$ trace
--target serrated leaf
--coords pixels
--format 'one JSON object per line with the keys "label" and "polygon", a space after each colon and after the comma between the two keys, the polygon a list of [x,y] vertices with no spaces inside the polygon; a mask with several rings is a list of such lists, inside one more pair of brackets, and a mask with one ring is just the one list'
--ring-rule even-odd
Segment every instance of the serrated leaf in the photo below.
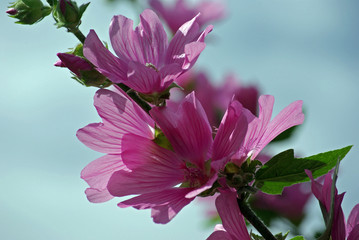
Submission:
{"label": "serrated leaf", "polygon": [[349,151],[352,146],[347,146],[347,147],[340,149],[318,154],[304,158],[294,158],[294,152],[292,149],[285,151],[275,156],[256,172],[256,181],[260,183],[262,192],[273,194],[281,194],[283,188],[297,183],[309,181],[309,177],[305,174],[304,170],[307,169],[313,173],[313,177],[316,178],[329,172],[336,164],[338,159],[342,160]]}

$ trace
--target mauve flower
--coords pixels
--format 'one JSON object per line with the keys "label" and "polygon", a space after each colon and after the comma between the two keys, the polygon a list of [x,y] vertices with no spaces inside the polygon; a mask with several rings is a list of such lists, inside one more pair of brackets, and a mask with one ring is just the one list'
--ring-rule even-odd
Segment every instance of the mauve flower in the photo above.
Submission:
{"label": "mauve flower", "polygon": [[154,121],[149,117],[147,113],[143,110],[119,88],[116,87],[111,90],[105,89],[101,89],[96,92],[94,99],[94,104],[98,113],[102,119],[102,123],[92,123],[83,128],[78,130],[77,136],[80,141],[90,148],[96,151],[107,153],[107,155],[103,156],[87,165],[81,172],[81,177],[91,186],[85,192],[90,202],[104,202],[109,200],[114,197],[108,192],[107,187],[108,181],[114,171],[127,169],[123,163],[121,155],[124,135],[129,134],[132,136],[138,136],[150,140],[154,139]]}
{"label": "mauve flower", "polygon": [[258,191],[253,197],[253,201],[252,205],[256,208],[260,209],[269,210],[278,213],[278,214],[287,218],[293,221],[297,221],[302,219],[304,215],[304,209],[311,195],[310,190],[306,192],[306,187],[310,188],[306,183],[297,184],[289,187],[285,187],[281,195],[271,195]]}
{"label": "mauve flower", "polygon": [[347,236],[347,240],[355,240],[359,239],[359,204],[357,204],[352,210],[348,218],[346,228]]}
{"label": "mauve flower", "polygon": [[256,114],[259,91],[255,85],[244,86],[233,74],[228,74],[224,79],[224,84],[217,86],[212,83],[206,73],[201,71],[199,72],[195,72],[191,70],[180,76],[175,82],[185,90],[181,91],[175,88],[170,92],[180,96],[184,92],[188,92],[195,91],[197,97],[201,103],[205,111],[212,126],[218,126],[229,103],[234,99],[239,101],[243,107],[248,109],[254,114]]}
{"label": "mauve flower", "polygon": [[133,31],[133,21],[121,15],[114,16],[110,25],[110,39],[113,48],[118,57],[114,56],[102,43],[95,32],[91,30],[86,39],[84,46],[84,56],[98,68],[96,69],[115,83],[123,83],[136,91],[145,94],[160,93],[167,89],[176,78],[184,72],[191,68],[205,47],[204,39],[208,33],[212,30],[213,26],[209,26],[202,32],[199,31],[199,26],[197,22],[198,15],[182,25],[176,33],[169,44],[166,33],[158,17],[152,10],[145,9],[140,16],[140,24]]}
{"label": "mauve flower", "polygon": [[[341,205],[343,198],[345,193],[339,194],[338,193],[337,189],[335,189],[334,206],[334,217],[332,226],[331,233],[332,240],[345,240],[346,234],[345,218]],[[306,174],[308,175],[312,182],[311,188],[314,195],[318,200],[325,208],[329,216],[331,201],[331,194],[332,182],[331,173],[326,174],[325,177],[324,183],[323,185],[313,179],[312,174],[309,170],[305,170]],[[357,233],[354,232],[353,235]]]}
{"label": "mauve flower", "polygon": [[197,195],[211,188],[213,184],[217,179],[217,171],[211,167],[211,161],[213,162],[229,158],[235,153],[242,143],[247,127],[246,119],[242,112],[243,108],[239,102],[235,101],[231,102],[213,141],[212,136],[212,131],[205,113],[200,103],[192,92],[179,103],[168,102],[167,107],[155,107],[149,112],[171,145],[166,148],[159,146],[156,142],[142,136],[128,135],[124,136],[122,142],[122,161],[128,170],[121,169],[113,173],[108,183],[108,189],[111,195],[120,197],[134,194],[139,195],[119,203],[119,207],[134,207],[138,209],[152,209],[152,217],[156,223],[167,223],[185,206],[191,202]]}
{"label": "mauve flower", "polygon": [[244,219],[243,215],[241,213],[237,203],[237,197],[235,192],[227,191],[221,193],[216,200],[216,206],[219,216],[221,217],[222,223],[217,225],[216,226],[213,233],[206,240],[251,240]]}
{"label": "mauve flower", "polygon": [[164,6],[160,0],[150,0],[149,3],[152,8],[164,19],[169,27],[174,34],[180,26],[194,17],[199,13],[201,13],[198,19],[198,23],[201,27],[208,23],[223,19],[226,14],[226,8],[224,4],[220,2],[208,1],[202,1],[197,5],[192,7],[187,5],[184,0],[177,0],[173,6]]}

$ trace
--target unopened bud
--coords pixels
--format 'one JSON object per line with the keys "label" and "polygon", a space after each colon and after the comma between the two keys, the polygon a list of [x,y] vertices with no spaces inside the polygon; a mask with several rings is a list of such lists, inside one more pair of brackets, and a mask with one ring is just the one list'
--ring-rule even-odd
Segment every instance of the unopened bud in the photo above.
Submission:
{"label": "unopened bud", "polygon": [[100,73],[87,61],[81,57],[72,54],[66,53],[58,53],[57,55],[60,59],[60,61],[57,61],[54,65],[58,67],[66,67],[77,76],[73,77],[82,84],[86,86],[90,86],[101,87],[101,88],[110,86],[111,82],[104,76]]}
{"label": "unopened bud", "polygon": [[61,27],[65,27],[69,29],[74,29],[78,27],[81,23],[81,18],[89,3],[81,5],[82,6],[78,7],[76,2],[68,0],[59,0],[56,6],[55,10],[53,14],[56,24],[59,28]]}
{"label": "unopened bud", "polygon": [[10,15],[10,17],[16,18],[20,21],[15,22],[21,24],[26,24],[30,25],[42,20],[43,18],[51,13],[51,8],[47,6],[44,6],[41,0],[18,0],[12,4],[6,12]]}

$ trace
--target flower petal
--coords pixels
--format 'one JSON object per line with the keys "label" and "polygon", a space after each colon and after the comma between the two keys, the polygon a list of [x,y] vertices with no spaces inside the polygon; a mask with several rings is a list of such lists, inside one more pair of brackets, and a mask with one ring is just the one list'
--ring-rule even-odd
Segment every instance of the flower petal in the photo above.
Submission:
{"label": "flower petal", "polygon": [[122,202],[117,205],[122,208],[131,206],[137,209],[145,209],[152,208],[152,212],[151,215],[155,223],[159,223],[164,224],[168,223],[182,208],[190,203],[195,198],[189,199],[184,197],[191,189],[187,188],[174,188],[156,192],[144,194],[138,196]]}
{"label": "flower petal", "polygon": [[244,218],[240,211],[238,206],[237,201],[236,193],[227,191],[229,192],[222,192],[216,200],[216,204],[217,210],[222,220],[223,227],[232,237],[232,239],[251,240],[245,223]]}
{"label": "flower petal", "polygon": [[348,238],[346,239],[349,240],[355,240],[359,239],[359,225],[356,225],[349,234]]}
{"label": "flower petal", "polygon": [[113,173],[119,170],[127,171],[123,163],[120,155],[106,155],[95,160],[90,163],[82,170],[81,174],[81,178],[85,180],[89,184],[90,188],[87,188],[85,192],[89,201],[96,203],[104,202],[109,200],[114,197],[108,192],[107,188],[107,184],[109,179]]}
{"label": "flower petal", "polygon": [[127,74],[129,82],[126,82],[127,86],[128,86],[136,91],[143,93],[161,92],[166,89],[161,80],[161,78],[160,74],[156,70],[136,62],[130,62],[128,66],[128,72]]}
{"label": "flower petal", "polygon": [[180,155],[186,160],[195,164],[199,167],[203,167],[204,163],[208,156],[208,151],[212,143],[212,132],[206,115],[200,103],[195,96],[193,92],[184,98],[178,107],[170,104],[166,107],[161,108],[157,107],[152,109],[150,113],[153,118],[159,126],[172,145],[175,152]]}
{"label": "flower petal", "polygon": [[134,194],[141,194],[155,192],[170,188],[180,183],[184,180],[184,171],[180,171],[184,163],[178,158],[174,152],[160,147],[149,139],[130,134],[124,136],[122,143],[123,147],[123,151],[121,155],[124,163],[131,171],[118,171],[112,174],[107,186],[110,193],[115,196],[124,196]]}
{"label": "flower petal", "polygon": [[[357,204],[352,210],[348,218],[347,223],[347,233],[350,234],[355,227],[358,226],[359,226],[359,204]],[[359,231],[358,232],[359,234]]]}
{"label": "flower petal", "polygon": [[232,101],[229,105],[227,110],[222,120],[213,143],[213,150],[212,161],[214,161],[225,158],[229,159],[235,152],[239,150],[247,131],[248,124],[246,116],[243,113],[243,108],[241,104],[237,101]]}
{"label": "flower petal", "polygon": [[91,29],[90,32],[86,38],[83,48],[84,55],[90,62],[96,66],[98,71],[107,77],[113,82],[118,83],[126,81],[127,77],[127,64],[122,60],[114,56],[108,49],[104,47],[102,43],[99,39],[96,33]]}

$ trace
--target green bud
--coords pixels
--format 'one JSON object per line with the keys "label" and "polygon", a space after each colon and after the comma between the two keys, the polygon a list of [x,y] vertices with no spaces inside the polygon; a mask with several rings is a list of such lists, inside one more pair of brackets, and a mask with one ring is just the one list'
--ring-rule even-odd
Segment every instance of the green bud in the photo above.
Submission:
{"label": "green bud", "polygon": [[78,28],[78,27],[81,23],[81,18],[84,12],[90,3],[88,3],[84,4],[79,7],[78,7],[76,2],[69,0],[59,0],[56,4],[56,5],[53,12],[53,16],[56,22],[57,28],[64,27],[70,30]]}
{"label": "green bud", "polygon": [[11,16],[9,17],[18,18],[16,19],[20,20],[15,23],[31,25],[42,20],[45,17],[51,13],[51,8],[47,6],[44,6],[42,2],[39,0],[19,0],[11,4],[7,13]]}

